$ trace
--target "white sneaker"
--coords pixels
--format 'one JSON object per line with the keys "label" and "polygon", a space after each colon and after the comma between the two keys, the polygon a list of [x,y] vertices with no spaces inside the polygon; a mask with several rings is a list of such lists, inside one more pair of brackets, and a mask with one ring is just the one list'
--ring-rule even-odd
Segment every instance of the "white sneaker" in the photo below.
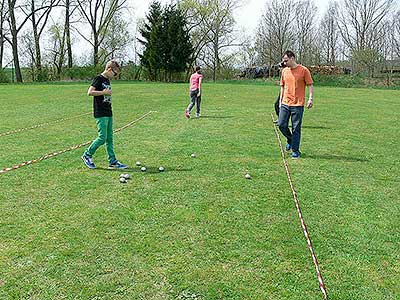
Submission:
{"label": "white sneaker", "polygon": [[198,118],[202,115],[200,113],[196,113],[196,118]]}

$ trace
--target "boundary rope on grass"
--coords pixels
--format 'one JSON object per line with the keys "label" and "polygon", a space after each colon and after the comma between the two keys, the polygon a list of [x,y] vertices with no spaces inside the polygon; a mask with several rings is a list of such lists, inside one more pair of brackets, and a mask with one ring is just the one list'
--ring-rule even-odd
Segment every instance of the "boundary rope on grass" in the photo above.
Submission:
{"label": "boundary rope on grass", "polygon": [[[4,169],[0,170],[0,174],[6,173],[10,171],[18,169],[25,166],[45,160],[63,153],[71,151],[85,146],[90,144],[93,141],[88,141],[77,145],[75,145],[63,150],[47,154],[36,159],[27,161]],[[148,112],[137,119],[127,124],[120,128],[114,130],[113,132],[115,133],[119,132],[124,129],[138,122],[154,112],[155,111],[150,111]]]}
{"label": "boundary rope on grass", "polygon": [[[287,161],[285,157],[283,148],[279,133],[277,127],[274,123],[274,129],[276,134],[280,149],[284,165],[290,186],[293,196],[297,211],[301,224],[302,229],[305,237],[307,241],[308,247],[310,251],[316,271],[319,283],[320,288],[324,296],[324,300],[326,300],[328,297],[325,285],[322,277],[317,259],[315,253],[313,249],[312,243],[302,214],[297,196],[291,176],[290,170]],[[274,121],[273,114],[271,114],[272,121]]]}
{"label": "boundary rope on grass", "polygon": [[87,113],[82,114],[66,118],[64,118],[58,119],[53,121],[40,124],[24,128],[17,129],[6,132],[0,133],[0,137],[17,133],[24,131],[31,130],[37,128],[42,127],[53,124],[68,120],[69,120],[91,114],[91,112],[87,112]]}

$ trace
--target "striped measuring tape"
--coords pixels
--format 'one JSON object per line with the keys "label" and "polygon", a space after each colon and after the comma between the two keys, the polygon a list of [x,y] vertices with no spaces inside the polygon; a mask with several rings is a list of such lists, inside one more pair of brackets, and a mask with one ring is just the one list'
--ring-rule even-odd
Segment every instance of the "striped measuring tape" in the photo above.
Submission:
{"label": "striped measuring tape", "polygon": [[53,121],[40,124],[24,128],[17,129],[1,133],[0,132],[0,137],[17,133],[24,131],[31,130],[37,128],[42,127],[53,124],[68,120],[69,120],[83,116],[90,114],[91,114],[91,112],[87,112],[89,113],[86,113],[71,117],[67,118],[58,119]]}
{"label": "striped measuring tape", "polygon": [[[328,297],[325,285],[322,277],[317,259],[315,253],[313,249],[312,243],[302,214],[297,196],[291,176],[290,170],[287,161],[285,157],[283,148],[279,133],[278,132],[277,127],[274,123],[274,129],[276,134],[280,149],[284,165],[290,186],[298,214],[301,224],[302,229],[308,245],[309,250],[310,250],[313,261],[316,271],[319,283],[320,288],[324,296],[324,300],[326,300]],[[272,121],[274,121],[273,114],[271,114]]]}
{"label": "striped measuring tape", "polygon": [[[47,154],[40,157],[36,159],[31,160],[0,170],[0,174],[6,173],[10,171],[18,169],[25,166],[40,162],[44,160],[48,159],[61,154],[67,152],[83,147],[92,143],[92,141],[88,141],[77,145],[75,145],[63,150]],[[120,132],[120,131],[129,127],[143,119],[154,112],[155,111],[149,111],[149,112],[143,115],[137,119],[127,124],[120,128],[113,131],[115,133]]]}

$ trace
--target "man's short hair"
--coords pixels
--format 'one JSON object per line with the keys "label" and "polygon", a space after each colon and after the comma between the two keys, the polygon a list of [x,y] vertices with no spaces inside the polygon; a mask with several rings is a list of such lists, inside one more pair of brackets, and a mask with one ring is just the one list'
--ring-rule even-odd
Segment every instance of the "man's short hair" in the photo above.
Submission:
{"label": "man's short hair", "polygon": [[284,52],[283,56],[285,56],[285,55],[289,58],[295,58],[295,55],[293,51],[289,50],[288,50]]}
{"label": "man's short hair", "polygon": [[116,60],[111,60],[107,62],[106,65],[105,69],[107,69],[111,67],[114,71],[118,72],[122,69],[121,68],[119,64]]}

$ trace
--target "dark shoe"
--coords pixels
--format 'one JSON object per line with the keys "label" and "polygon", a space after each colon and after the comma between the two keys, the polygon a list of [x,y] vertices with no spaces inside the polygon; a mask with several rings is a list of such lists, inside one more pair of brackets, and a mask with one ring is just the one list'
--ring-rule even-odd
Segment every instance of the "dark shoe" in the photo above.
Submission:
{"label": "dark shoe", "polygon": [[81,156],[81,158],[85,164],[88,168],[92,169],[96,168],[96,167],[91,157],[88,156],[84,154],[84,155]]}
{"label": "dark shoe", "polygon": [[108,168],[111,169],[124,169],[128,168],[128,166],[123,164],[117,160],[113,161],[112,163],[110,163]]}
{"label": "dark shoe", "polygon": [[301,155],[300,151],[295,151],[293,152],[291,157],[293,158],[291,159],[299,159]]}
{"label": "dark shoe", "polygon": [[288,152],[291,150],[291,146],[288,142],[285,147],[285,151]]}

